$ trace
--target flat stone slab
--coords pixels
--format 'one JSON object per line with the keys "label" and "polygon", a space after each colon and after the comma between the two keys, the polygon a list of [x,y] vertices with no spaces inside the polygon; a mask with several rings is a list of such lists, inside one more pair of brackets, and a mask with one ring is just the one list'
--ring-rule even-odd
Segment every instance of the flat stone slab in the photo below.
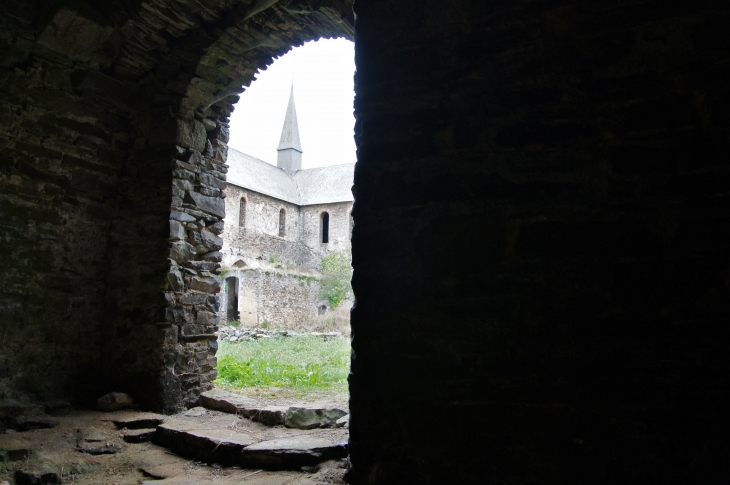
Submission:
{"label": "flat stone slab", "polygon": [[217,389],[213,389],[200,395],[200,404],[209,409],[240,415],[271,426],[282,424],[290,428],[309,429],[332,427],[336,426],[337,420],[348,414],[346,407],[329,404],[316,403],[294,406],[282,406],[264,405],[252,399],[229,392]]}
{"label": "flat stone slab", "polygon": [[204,392],[200,396],[199,401],[201,405],[207,408],[234,414],[244,414],[248,409],[260,407],[256,401],[236,394],[216,389]]}
{"label": "flat stone slab", "polygon": [[242,454],[244,466],[253,466],[272,469],[295,469],[304,466],[311,466],[326,460],[336,458],[343,458],[347,456],[347,444],[324,437],[315,437],[306,435],[265,441],[248,446],[244,449]]}
{"label": "flat stone slab", "polygon": [[155,428],[164,422],[167,417],[159,414],[147,412],[125,411],[118,411],[102,417],[101,421],[111,422],[119,429],[144,429]]}
{"label": "flat stone slab", "polygon": [[158,426],[153,438],[154,443],[164,446],[181,455],[208,462],[214,462],[224,466],[228,466],[240,463],[241,450],[257,441],[250,435],[233,430],[239,417],[222,415],[224,416],[214,416],[206,419],[184,418],[173,418]]}
{"label": "flat stone slab", "polygon": [[271,426],[284,424],[285,420],[285,415],[289,408],[286,406],[257,406],[245,410],[242,415],[258,422]]}
{"label": "flat stone slab", "polygon": [[151,441],[153,435],[155,434],[156,430],[155,428],[150,428],[148,429],[140,429],[128,430],[123,436],[123,440],[128,443],[140,443],[147,442]]}
{"label": "flat stone slab", "polygon": [[20,437],[15,434],[0,434],[0,462],[9,461],[18,461],[26,459],[31,454],[32,448],[32,442],[24,437]]}

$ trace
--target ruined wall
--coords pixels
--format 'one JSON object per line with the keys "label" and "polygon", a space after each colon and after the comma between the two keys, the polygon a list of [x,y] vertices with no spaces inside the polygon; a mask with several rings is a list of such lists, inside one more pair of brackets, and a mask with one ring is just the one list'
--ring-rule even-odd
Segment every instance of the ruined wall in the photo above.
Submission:
{"label": "ruined wall", "polygon": [[[315,276],[294,273],[289,271],[275,270],[247,269],[243,270],[233,269],[226,272],[226,278],[235,277],[239,279],[239,312],[241,324],[248,327],[261,327],[266,323],[268,328],[290,330],[309,324],[319,315],[319,309],[322,305],[329,309],[328,301],[319,297],[319,284]],[[221,320],[227,317],[226,312],[221,312]],[[231,290],[226,287],[226,292]]]}
{"label": "ruined wall", "polygon": [[[227,216],[222,237],[224,241],[222,267],[226,272],[226,277],[239,277],[238,309],[241,323],[250,326],[260,326],[267,322],[277,328],[292,329],[309,323],[317,316],[321,306],[329,307],[327,300],[319,297],[319,279],[323,257],[331,252],[349,249],[349,215],[352,204],[348,202],[299,207],[268,196],[229,184],[225,190]],[[328,245],[320,242],[320,216],[323,211],[330,213],[330,236]],[[282,207],[286,210],[286,232],[284,237],[279,237],[279,212]],[[245,227],[240,227],[240,201],[242,197],[246,200]],[[221,308],[220,316],[223,321],[227,320],[227,308]]]}
{"label": "ruined wall", "polygon": [[441,2],[358,0],[356,4],[356,165],[353,251],[355,306],[353,313],[349,482],[355,484],[416,483],[720,483],[728,473],[728,447],[724,439],[729,343],[725,329],[730,305],[730,192],[729,30],[730,6],[721,2],[617,2],[479,1]]}

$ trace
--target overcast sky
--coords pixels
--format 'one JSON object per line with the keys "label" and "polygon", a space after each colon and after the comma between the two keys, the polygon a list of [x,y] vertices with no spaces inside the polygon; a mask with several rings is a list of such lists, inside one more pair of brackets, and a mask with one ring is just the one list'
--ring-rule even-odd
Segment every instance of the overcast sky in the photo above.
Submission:
{"label": "overcast sky", "polygon": [[278,146],[293,78],[295,100],[303,154],[302,169],[355,162],[354,124],[353,109],[354,43],[343,39],[323,39],[294,49],[274,62],[267,70],[259,73],[257,78],[241,96],[230,119],[230,147],[275,165]]}

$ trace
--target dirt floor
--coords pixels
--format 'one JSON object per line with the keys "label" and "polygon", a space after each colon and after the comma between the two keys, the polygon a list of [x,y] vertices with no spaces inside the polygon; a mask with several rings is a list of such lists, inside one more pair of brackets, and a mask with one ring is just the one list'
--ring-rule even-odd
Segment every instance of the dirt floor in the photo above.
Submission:
{"label": "dirt floor", "polygon": [[[108,413],[93,411],[72,411],[69,415],[52,418],[60,422],[55,428],[16,432],[10,431],[0,435],[0,450],[5,450],[5,461],[0,463],[0,482],[6,480],[11,484],[16,483],[15,474],[17,470],[33,473],[48,472],[56,473],[64,484],[124,485],[131,484],[189,485],[209,482],[223,485],[244,483],[255,485],[290,485],[342,484],[345,460],[332,460],[304,471],[269,471],[252,469],[224,468],[214,464],[209,465],[179,457],[165,449],[151,443],[126,443],[123,435],[134,432],[124,429],[119,429],[109,420],[119,413]],[[120,448],[116,453],[92,455],[82,449],[90,449],[94,452],[104,449]],[[269,396],[272,402],[286,404],[280,399]],[[300,401],[292,397],[292,402]],[[268,432],[275,432],[275,427]]]}

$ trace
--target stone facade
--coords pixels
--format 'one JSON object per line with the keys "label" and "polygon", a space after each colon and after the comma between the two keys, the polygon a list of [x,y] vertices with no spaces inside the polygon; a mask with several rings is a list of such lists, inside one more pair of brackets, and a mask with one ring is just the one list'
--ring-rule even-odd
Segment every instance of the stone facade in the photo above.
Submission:
{"label": "stone facade", "polygon": [[[301,206],[228,183],[225,190],[227,217],[223,234],[223,256],[222,265],[226,279],[237,278],[238,298],[236,311],[229,314],[228,305],[222,305],[221,318],[225,320],[240,320],[244,325],[255,326],[270,324],[276,328],[293,328],[310,322],[329,308],[328,300],[320,298],[319,281],[322,259],[332,251],[350,250],[351,202],[338,202]],[[329,235],[327,243],[322,243],[322,215],[325,211],[329,216]],[[224,302],[235,301],[230,294],[233,284],[227,284],[222,298]],[[285,222],[284,235],[280,233],[280,211],[285,210]],[[240,210],[245,206],[245,215],[241,219]]]}

